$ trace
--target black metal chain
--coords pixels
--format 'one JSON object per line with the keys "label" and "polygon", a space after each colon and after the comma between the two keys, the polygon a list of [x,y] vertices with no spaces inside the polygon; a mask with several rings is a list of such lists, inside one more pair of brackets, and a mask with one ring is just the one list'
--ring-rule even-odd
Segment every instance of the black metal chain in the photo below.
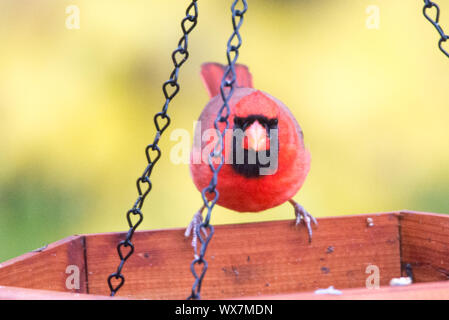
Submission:
{"label": "black metal chain", "polygon": [[[445,49],[443,47],[443,43],[447,41],[449,38],[449,36],[445,34],[442,28],[439,23],[440,13],[440,9],[438,5],[430,0],[424,0],[425,6],[424,4],[423,13],[425,17],[436,29],[440,35],[441,37],[439,41],[439,47],[442,52],[449,58],[449,52]],[[428,13],[432,8],[436,8],[436,14],[435,19],[431,18]]]}
{"label": "black metal chain", "polygon": [[[219,193],[216,188],[219,174],[224,162],[223,147],[224,149],[224,138],[226,131],[229,127],[229,121],[230,109],[229,102],[234,92],[236,78],[235,65],[239,56],[239,49],[242,44],[242,39],[239,32],[243,22],[243,18],[248,8],[247,0],[234,0],[233,4],[231,5],[233,32],[227,43],[227,59],[228,65],[225,71],[221,82],[220,89],[223,104],[219,111],[214,124],[218,139],[213,151],[209,155],[208,160],[209,166],[213,174],[209,185],[202,190],[202,197],[204,204],[204,208],[207,208],[207,214],[204,221],[196,227],[196,234],[201,244],[199,255],[191,262],[191,271],[195,279],[191,294],[187,299],[200,299],[201,285],[208,268],[208,264],[204,257],[205,257],[207,247],[214,233],[214,229],[210,222],[212,210],[219,198]],[[195,265],[202,265],[202,269],[199,274],[195,269]],[[207,235],[203,238],[200,230],[205,230]],[[220,127],[220,123],[225,123],[225,127],[221,132]],[[213,196],[213,200],[208,200],[207,195]],[[240,9],[236,9],[241,1]]]}
{"label": "black metal chain", "polygon": [[[134,246],[131,241],[134,233],[137,228],[143,220],[143,215],[141,209],[148,194],[152,188],[152,184],[150,178],[153,168],[161,156],[161,151],[158,145],[161,136],[170,124],[170,118],[167,114],[168,107],[171,101],[177,94],[180,88],[178,81],[180,67],[186,62],[189,56],[188,47],[188,36],[197,24],[198,14],[197,0],[192,0],[186,11],[186,15],[181,22],[181,26],[183,34],[178,43],[178,47],[172,52],[172,60],[174,65],[174,69],[170,75],[170,78],[163,84],[162,89],[166,100],[161,112],[157,113],[154,117],[154,123],[157,131],[153,143],[147,146],[145,151],[148,164],[143,173],[137,180],[136,185],[137,185],[138,197],[132,208],[126,214],[128,224],[130,228],[127,234],[126,239],[120,242],[117,247],[118,254],[121,261],[116,271],[109,276],[107,281],[111,292],[111,296],[114,296],[123,285],[125,281],[125,277],[121,272],[126,261],[130,258],[134,251]],[[132,216],[138,216],[137,221],[133,222]],[[112,283],[113,279],[119,281],[115,285]]]}

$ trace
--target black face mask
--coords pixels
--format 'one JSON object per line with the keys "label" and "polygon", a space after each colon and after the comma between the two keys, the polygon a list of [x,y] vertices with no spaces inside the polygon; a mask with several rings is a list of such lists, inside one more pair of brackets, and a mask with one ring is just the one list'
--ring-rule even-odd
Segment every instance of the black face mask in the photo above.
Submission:
{"label": "black face mask", "polygon": [[[273,151],[277,154],[278,150],[278,135],[273,136],[271,130],[276,130],[278,127],[278,119],[269,119],[262,115],[252,115],[247,117],[235,117],[234,121],[232,147],[232,165],[234,170],[238,173],[249,178],[255,178],[261,176],[261,169],[263,168],[267,169],[273,166],[271,155]],[[266,130],[266,133],[270,141],[270,149],[258,151],[245,149],[243,145],[245,130],[257,120]],[[275,146],[275,150],[272,150],[271,146]],[[276,162],[276,170],[277,168],[277,160]]]}

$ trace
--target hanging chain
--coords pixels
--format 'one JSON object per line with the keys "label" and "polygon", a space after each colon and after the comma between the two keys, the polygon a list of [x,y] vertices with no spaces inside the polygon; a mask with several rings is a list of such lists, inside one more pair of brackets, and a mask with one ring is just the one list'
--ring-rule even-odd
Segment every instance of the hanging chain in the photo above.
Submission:
{"label": "hanging chain", "polygon": [[[423,9],[423,13],[426,19],[435,27],[439,34],[440,34],[441,38],[439,41],[439,47],[442,52],[448,57],[449,57],[449,52],[445,49],[443,47],[443,43],[447,41],[449,38],[449,36],[445,34],[442,28],[439,23],[440,13],[440,9],[438,5],[430,0],[424,0],[425,4]],[[431,18],[428,14],[429,10],[430,10],[434,7],[436,10],[436,14],[435,19]]]}
{"label": "hanging chain", "polygon": [[[218,140],[213,150],[208,157],[209,166],[213,174],[209,185],[202,190],[202,197],[204,204],[204,208],[207,208],[207,214],[204,221],[196,227],[195,232],[201,244],[199,255],[191,262],[191,271],[195,279],[191,294],[187,299],[200,299],[200,294],[202,282],[208,268],[208,264],[204,257],[205,257],[207,247],[214,233],[214,229],[210,222],[212,210],[219,198],[219,193],[216,188],[219,174],[224,162],[223,147],[224,149],[224,138],[226,131],[229,127],[229,121],[230,109],[229,102],[234,92],[236,78],[235,65],[239,56],[239,49],[242,44],[242,39],[239,32],[243,23],[243,19],[248,7],[246,0],[235,0],[231,6],[232,16],[233,32],[227,43],[227,59],[228,63],[221,82],[220,91],[223,103],[214,122],[214,126],[218,137]],[[195,269],[196,264],[202,266],[200,274]],[[224,130],[220,130],[220,122],[225,124]],[[202,229],[205,233],[205,238],[200,234]],[[240,1],[242,9],[236,8]],[[214,197],[209,202],[207,195]]]}
{"label": "hanging chain", "polygon": [[[126,239],[120,242],[117,247],[118,254],[121,261],[116,271],[108,277],[108,283],[112,297],[123,285],[125,281],[125,277],[121,272],[126,261],[130,258],[134,251],[134,246],[131,241],[134,233],[137,228],[143,220],[143,215],[141,210],[145,200],[152,187],[152,183],[150,178],[153,168],[161,156],[161,151],[158,145],[161,136],[170,124],[170,118],[167,114],[168,107],[172,99],[176,96],[179,91],[178,77],[180,68],[187,60],[189,56],[188,47],[188,36],[197,24],[198,14],[197,0],[192,0],[191,4],[187,7],[186,14],[181,23],[183,35],[178,42],[178,47],[173,51],[172,56],[174,67],[169,79],[163,84],[162,89],[166,100],[161,112],[157,113],[154,117],[154,123],[157,131],[153,143],[147,146],[145,151],[148,164],[143,173],[137,180],[136,185],[137,185],[138,197],[132,208],[126,214],[127,221],[130,228],[127,234]],[[133,222],[132,216],[137,216],[137,221]],[[112,283],[113,279],[119,282],[115,285]]]}

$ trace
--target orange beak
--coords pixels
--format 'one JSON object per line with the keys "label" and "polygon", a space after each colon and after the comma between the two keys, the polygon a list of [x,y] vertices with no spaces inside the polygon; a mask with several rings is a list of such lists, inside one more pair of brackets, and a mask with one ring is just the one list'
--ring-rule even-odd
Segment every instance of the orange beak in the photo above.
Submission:
{"label": "orange beak", "polygon": [[269,139],[267,139],[267,131],[258,121],[254,121],[246,130],[245,143],[245,148],[255,150],[253,151],[267,150],[269,147]]}

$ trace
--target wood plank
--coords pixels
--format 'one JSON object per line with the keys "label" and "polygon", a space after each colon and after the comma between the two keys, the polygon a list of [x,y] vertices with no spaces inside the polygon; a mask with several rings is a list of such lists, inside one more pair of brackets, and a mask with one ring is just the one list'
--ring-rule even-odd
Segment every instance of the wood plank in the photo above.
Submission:
{"label": "wood plank", "polygon": [[[296,227],[293,221],[280,221],[234,225],[217,226],[214,237],[209,247],[206,258],[209,263],[209,269],[203,284],[202,298],[209,299],[265,295],[310,291],[331,286],[342,288],[364,287],[367,279],[366,268],[370,265],[378,266],[381,274],[380,281],[382,285],[388,284],[391,278],[400,276],[399,241],[398,214],[391,213],[319,219],[319,226],[314,232],[313,242],[309,244],[304,226]],[[126,281],[118,296],[124,297],[158,299],[184,299],[189,295],[193,279],[189,269],[193,254],[189,240],[184,238],[183,229],[136,232],[134,242],[136,250],[123,269]],[[116,250],[117,243],[125,237],[125,233],[114,234],[86,235],[86,251],[89,279],[89,293],[108,295],[107,276],[115,270],[119,262]],[[370,227],[366,224],[368,216],[373,219],[374,226]]]}
{"label": "wood plank", "polygon": [[[19,257],[0,264],[0,285],[5,286],[40,289],[57,291],[83,293],[88,293],[87,287],[84,254],[84,236],[72,236],[51,244],[40,252],[29,252]],[[74,266],[78,267],[79,273],[79,289],[67,289],[66,282],[67,278],[73,274],[73,271],[67,269],[68,266]],[[74,284],[69,278],[69,284]]]}
{"label": "wood plank", "polygon": [[0,286],[0,300],[96,300],[125,299],[123,298],[117,298],[119,297],[112,298],[108,296],[93,295],[91,294],[73,293],[61,292],[46,290],[42,290],[22,288],[12,287]]}
{"label": "wood plank", "polygon": [[435,282],[431,283],[424,283],[414,284],[410,286],[402,287],[381,287],[378,289],[368,289],[364,288],[350,289],[341,289],[342,295],[318,295],[311,292],[283,295],[279,295],[255,297],[246,297],[242,299],[255,300],[261,299],[262,300],[449,300],[449,282]]}
{"label": "wood plank", "polygon": [[449,280],[449,216],[440,214],[422,213],[406,211],[401,213],[400,226],[402,248],[401,253],[403,266],[409,262],[413,268],[414,281],[419,282],[444,281]]}

